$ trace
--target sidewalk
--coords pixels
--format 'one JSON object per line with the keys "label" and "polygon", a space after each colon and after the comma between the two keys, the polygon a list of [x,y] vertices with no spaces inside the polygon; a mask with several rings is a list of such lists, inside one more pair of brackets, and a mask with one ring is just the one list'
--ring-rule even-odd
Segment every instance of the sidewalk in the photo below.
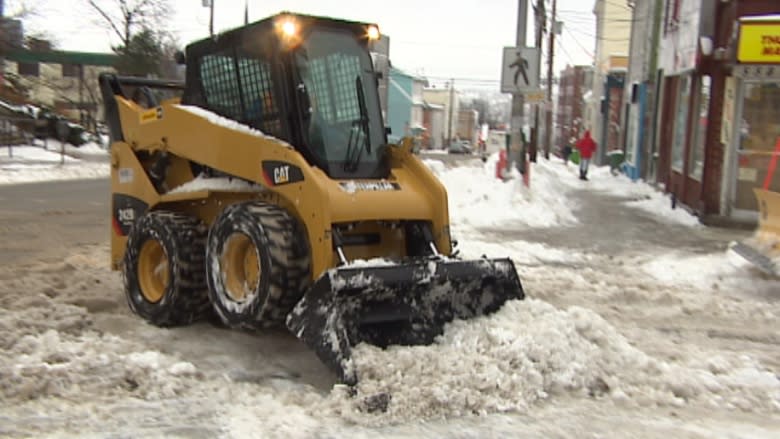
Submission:
{"label": "sidewalk", "polygon": [[[578,201],[578,205],[572,209],[579,223],[574,225],[548,228],[519,228],[510,226],[481,228],[480,232],[497,240],[520,240],[544,244],[551,247],[576,249],[584,252],[606,254],[614,256],[641,253],[646,251],[683,250],[695,253],[705,253],[725,251],[731,241],[741,240],[753,234],[748,230],[711,227],[700,224],[689,226],[665,220],[662,216],[658,216],[627,204],[636,199],[588,189],[591,182],[584,182],[581,189],[576,188],[570,189],[565,196]],[[592,178],[613,178],[610,176],[593,176]]]}

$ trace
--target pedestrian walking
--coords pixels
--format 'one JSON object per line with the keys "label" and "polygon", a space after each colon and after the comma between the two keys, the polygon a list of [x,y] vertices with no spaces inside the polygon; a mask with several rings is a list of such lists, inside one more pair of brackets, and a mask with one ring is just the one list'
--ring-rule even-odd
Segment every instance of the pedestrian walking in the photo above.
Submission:
{"label": "pedestrian walking", "polygon": [[580,180],[587,180],[587,174],[591,158],[597,147],[596,143],[592,138],[589,130],[586,130],[583,137],[579,140],[577,142],[576,146],[580,153]]}
{"label": "pedestrian walking", "polygon": [[565,145],[563,148],[562,152],[563,158],[565,165],[568,165],[568,162],[572,152],[572,146],[575,142],[576,140],[575,138],[571,138]]}

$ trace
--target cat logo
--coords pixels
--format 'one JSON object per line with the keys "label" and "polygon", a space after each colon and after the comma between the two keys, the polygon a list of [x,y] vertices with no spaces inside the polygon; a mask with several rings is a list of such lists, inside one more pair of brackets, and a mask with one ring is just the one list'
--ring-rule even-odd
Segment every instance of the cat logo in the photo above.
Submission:
{"label": "cat logo", "polygon": [[289,184],[300,182],[304,180],[303,172],[300,168],[288,162],[280,161],[263,161],[262,164],[263,177],[266,183],[269,187]]}
{"label": "cat logo", "polygon": [[289,183],[289,165],[284,165],[286,166],[282,166],[274,168],[273,174],[274,184],[278,185],[279,184]]}

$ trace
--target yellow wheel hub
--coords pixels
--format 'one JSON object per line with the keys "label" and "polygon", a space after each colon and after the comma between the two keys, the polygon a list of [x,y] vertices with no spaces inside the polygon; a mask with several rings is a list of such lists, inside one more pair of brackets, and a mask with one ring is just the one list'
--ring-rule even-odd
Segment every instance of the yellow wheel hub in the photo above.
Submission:
{"label": "yellow wheel hub", "polygon": [[169,282],[169,264],[168,257],[160,243],[154,239],[149,239],[142,245],[139,256],[138,273],[137,273],[143,297],[148,301],[152,303],[156,303],[160,301],[164,295]]}
{"label": "yellow wheel hub", "polygon": [[241,302],[254,293],[258,289],[261,278],[261,264],[258,249],[247,236],[242,233],[234,233],[227,240],[222,255],[221,265],[223,269],[223,278],[228,296],[235,301]]}

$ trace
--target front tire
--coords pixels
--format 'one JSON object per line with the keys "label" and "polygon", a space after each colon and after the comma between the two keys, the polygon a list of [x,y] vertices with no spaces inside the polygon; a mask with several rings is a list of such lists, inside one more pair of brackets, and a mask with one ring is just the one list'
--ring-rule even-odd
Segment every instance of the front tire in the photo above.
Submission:
{"label": "front tire", "polygon": [[156,326],[175,326],[188,324],[206,316],[210,310],[206,289],[204,264],[206,227],[195,218],[173,212],[153,211],[142,216],[133,226],[129,234],[123,266],[124,287],[127,300],[132,311]]}
{"label": "front tire", "polygon": [[310,260],[309,249],[304,230],[295,218],[279,207],[261,202],[245,202],[229,206],[221,213],[210,229],[206,248],[207,278],[212,305],[224,323],[230,326],[254,329],[280,325],[302,296],[310,278]]}

